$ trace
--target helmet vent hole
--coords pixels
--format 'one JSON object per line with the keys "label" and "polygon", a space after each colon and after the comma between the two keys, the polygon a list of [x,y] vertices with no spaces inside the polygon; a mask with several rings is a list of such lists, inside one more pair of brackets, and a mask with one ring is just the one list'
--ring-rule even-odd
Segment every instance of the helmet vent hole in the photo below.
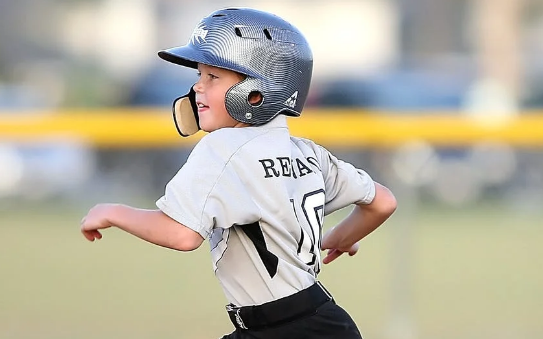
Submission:
{"label": "helmet vent hole", "polygon": [[262,103],[264,98],[263,97],[262,93],[258,91],[251,91],[248,96],[248,102],[251,106],[256,107],[260,106]]}
{"label": "helmet vent hole", "polygon": [[272,40],[272,37],[269,31],[267,31],[269,30],[265,28],[263,31],[265,35],[268,40]]}
{"label": "helmet vent hole", "polygon": [[216,14],[211,17],[223,17],[227,15],[224,14]]}
{"label": "helmet vent hole", "polygon": [[242,34],[240,29],[238,28],[240,27],[235,27],[235,33],[238,37],[242,37]]}

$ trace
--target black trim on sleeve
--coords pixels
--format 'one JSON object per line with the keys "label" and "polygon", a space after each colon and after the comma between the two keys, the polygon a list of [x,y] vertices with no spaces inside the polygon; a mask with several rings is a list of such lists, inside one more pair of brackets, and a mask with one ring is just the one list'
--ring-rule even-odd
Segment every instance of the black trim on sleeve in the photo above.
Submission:
{"label": "black trim on sleeve", "polygon": [[271,278],[272,278],[276,275],[278,267],[278,257],[269,251],[267,248],[263,233],[260,225],[257,221],[256,223],[241,225],[235,225],[238,227],[247,235],[254,245],[263,263]]}

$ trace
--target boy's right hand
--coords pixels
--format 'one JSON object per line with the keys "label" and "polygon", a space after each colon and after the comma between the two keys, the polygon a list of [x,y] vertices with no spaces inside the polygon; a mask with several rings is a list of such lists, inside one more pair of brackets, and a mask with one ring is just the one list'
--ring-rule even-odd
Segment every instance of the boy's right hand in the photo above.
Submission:
{"label": "boy's right hand", "polygon": [[81,231],[87,240],[92,241],[96,239],[101,239],[102,235],[98,230],[103,229],[113,226],[110,220],[112,214],[114,209],[119,205],[115,204],[98,204],[89,210],[87,214],[81,221]]}

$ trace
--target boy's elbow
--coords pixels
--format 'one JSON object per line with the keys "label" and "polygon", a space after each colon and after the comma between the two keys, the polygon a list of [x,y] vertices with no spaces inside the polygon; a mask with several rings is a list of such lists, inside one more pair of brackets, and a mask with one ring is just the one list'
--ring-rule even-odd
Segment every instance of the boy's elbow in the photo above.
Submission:
{"label": "boy's elbow", "polygon": [[200,240],[196,239],[179,239],[181,240],[175,242],[171,247],[176,250],[186,252],[192,251],[198,248],[199,248],[203,241],[203,238],[200,237]]}
{"label": "boy's elbow", "polygon": [[376,211],[378,213],[382,215],[387,217],[393,214],[397,208],[397,201],[393,193],[386,187],[376,183],[376,195],[374,201],[375,203],[373,207]]}
{"label": "boy's elbow", "polygon": [[192,251],[200,247],[204,240],[204,238],[198,233],[190,229],[183,227],[181,232],[177,235],[172,243],[169,247],[176,250],[185,252]]}
{"label": "boy's elbow", "polygon": [[177,221],[173,219],[160,210],[159,210],[155,212],[162,218],[158,220],[162,226],[159,244],[164,247],[180,251],[192,251],[198,248],[203,243],[204,239],[199,233]]}
{"label": "boy's elbow", "polygon": [[391,215],[396,211],[397,207],[397,201],[395,197],[391,192],[387,198],[386,199],[386,203],[385,201],[382,208],[383,210],[383,214],[390,216]]}

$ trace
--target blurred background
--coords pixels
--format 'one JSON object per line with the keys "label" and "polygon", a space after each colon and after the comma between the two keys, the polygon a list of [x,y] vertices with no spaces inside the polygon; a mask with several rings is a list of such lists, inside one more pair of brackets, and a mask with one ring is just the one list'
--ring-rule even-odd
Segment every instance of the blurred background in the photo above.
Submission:
{"label": "blurred background", "polygon": [[[121,202],[152,209],[167,183],[185,161],[198,137],[180,139],[171,120],[171,103],[196,81],[196,72],[161,61],[156,54],[158,50],[186,43],[200,18],[222,7],[253,7],[279,14],[299,28],[310,42],[314,55],[314,77],[303,117],[290,120],[292,135],[313,138],[338,156],[369,172],[376,180],[390,187],[399,199],[399,209],[388,222],[363,241],[357,257],[344,258],[323,269],[320,279],[355,319],[366,338],[400,339],[461,338],[543,338],[543,207],[543,0],[279,0],[228,1],[218,0],[0,0],[0,270],[0,338],[218,338],[232,329],[222,305],[227,303],[212,273],[207,245],[192,253],[178,253],[144,243],[116,230],[108,230],[100,243],[88,244],[79,233],[79,222],[89,208],[100,202]],[[328,216],[325,227],[335,224],[348,210]]]}

